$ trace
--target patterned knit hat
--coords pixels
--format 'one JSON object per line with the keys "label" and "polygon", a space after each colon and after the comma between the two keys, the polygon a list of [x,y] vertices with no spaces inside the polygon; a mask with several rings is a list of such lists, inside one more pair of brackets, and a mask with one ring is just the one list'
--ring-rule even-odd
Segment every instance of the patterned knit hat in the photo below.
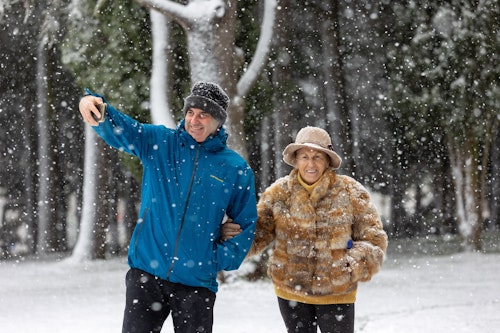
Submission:
{"label": "patterned knit hat", "polygon": [[323,152],[330,158],[330,167],[337,169],[340,167],[342,160],[333,150],[331,139],[328,133],[323,129],[316,127],[306,126],[298,132],[294,143],[289,144],[283,151],[283,160],[289,165],[295,167],[295,155],[296,151],[302,148],[307,147]]}
{"label": "patterned knit hat", "polygon": [[191,94],[185,99],[184,108],[184,116],[190,108],[198,108],[208,113],[222,125],[226,121],[227,115],[227,108],[229,104],[229,98],[219,85],[209,82],[198,82],[191,88]]}

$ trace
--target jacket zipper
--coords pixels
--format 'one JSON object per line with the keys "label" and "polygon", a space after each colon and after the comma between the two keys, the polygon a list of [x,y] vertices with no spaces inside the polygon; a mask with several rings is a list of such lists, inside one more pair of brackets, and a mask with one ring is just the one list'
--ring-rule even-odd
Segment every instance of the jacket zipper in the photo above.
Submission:
{"label": "jacket zipper", "polygon": [[191,177],[189,186],[185,205],[183,211],[181,219],[181,223],[177,234],[174,248],[174,252],[172,260],[166,276],[166,280],[168,280],[173,270],[175,263],[178,259],[177,257],[180,238],[182,230],[184,224],[191,193],[197,169],[200,149],[200,144],[198,144],[193,171]]}

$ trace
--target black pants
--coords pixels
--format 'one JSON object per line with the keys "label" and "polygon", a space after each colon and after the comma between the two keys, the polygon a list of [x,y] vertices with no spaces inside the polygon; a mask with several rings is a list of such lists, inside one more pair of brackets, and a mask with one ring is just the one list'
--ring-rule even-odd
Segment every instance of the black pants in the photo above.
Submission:
{"label": "black pants", "polygon": [[287,333],[316,333],[319,326],[322,333],[354,333],[354,316],[355,318],[354,304],[341,304],[319,305],[300,303],[278,298],[279,307],[287,329]]}
{"label": "black pants", "polygon": [[124,333],[139,333],[160,332],[166,319],[172,314],[174,329],[176,333],[211,333],[213,324],[213,308],[216,296],[213,292],[205,288],[192,287],[163,280],[140,270],[131,268],[127,273],[126,280],[126,303],[122,331]]}

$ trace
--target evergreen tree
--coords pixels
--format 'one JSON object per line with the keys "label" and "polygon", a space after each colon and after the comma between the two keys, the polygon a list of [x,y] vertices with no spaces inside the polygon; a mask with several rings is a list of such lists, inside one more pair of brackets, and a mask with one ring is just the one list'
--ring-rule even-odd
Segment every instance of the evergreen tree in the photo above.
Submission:
{"label": "evergreen tree", "polygon": [[499,29],[499,10],[494,1],[466,2],[451,1],[438,3],[409,1],[395,5],[395,22],[403,22],[409,25],[404,29],[397,29],[408,33],[397,40],[390,55],[396,61],[391,61],[390,74],[392,95],[391,116],[402,130],[400,139],[407,141],[401,151],[412,152],[416,160],[434,154],[436,164],[448,159],[452,172],[455,194],[455,200],[459,230],[464,239],[464,246],[473,248],[477,250],[481,248],[481,233],[486,201],[485,184],[490,149],[493,138],[493,129],[498,121],[499,92],[497,82],[500,72],[498,57],[499,41],[495,36]]}

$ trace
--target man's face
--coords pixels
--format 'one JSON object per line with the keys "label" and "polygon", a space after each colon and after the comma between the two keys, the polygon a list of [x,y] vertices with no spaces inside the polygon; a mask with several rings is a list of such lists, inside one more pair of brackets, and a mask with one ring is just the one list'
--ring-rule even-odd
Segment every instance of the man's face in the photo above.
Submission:
{"label": "man's face", "polygon": [[188,133],[194,138],[196,142],[200,143],[205,141],[207,137],[216,132],[216,131],[219,126],[219,122],[213,118],[210,114],[200,109],[196,108],[191,108],[186,112],[185,119],[185,128]]}

